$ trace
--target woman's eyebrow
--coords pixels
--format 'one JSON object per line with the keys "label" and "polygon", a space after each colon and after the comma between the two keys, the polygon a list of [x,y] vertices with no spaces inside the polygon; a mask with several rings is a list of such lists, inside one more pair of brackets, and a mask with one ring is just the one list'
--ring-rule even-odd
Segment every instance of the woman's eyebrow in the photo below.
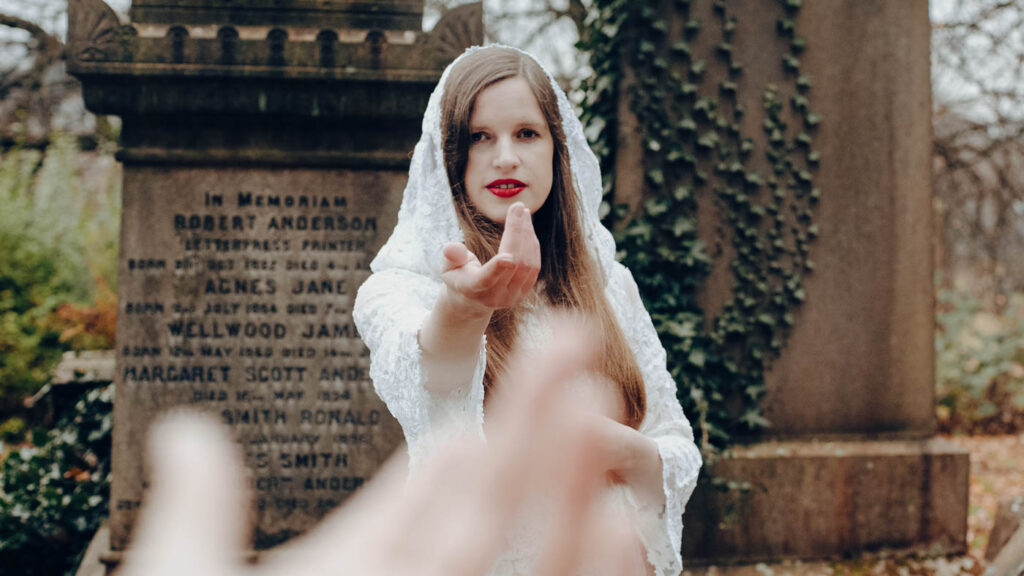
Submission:
{"label": "woman's eyebrow", "polygon": [[[514,120],[511,124],[517,127],[543,127],[547,125],[546,121],[542,118],[526,117],[521,117]],[[486,122],[469,123],[470,130],[481,130],[491,128],[491,123]]]}

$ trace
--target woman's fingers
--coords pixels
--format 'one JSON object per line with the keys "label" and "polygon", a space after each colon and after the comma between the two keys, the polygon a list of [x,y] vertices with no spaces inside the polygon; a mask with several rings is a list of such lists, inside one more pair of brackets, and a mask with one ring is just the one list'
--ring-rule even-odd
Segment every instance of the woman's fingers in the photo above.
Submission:
{"label": "woman's fingers", "polygon": [[511,254],[515,261],[517,266],[516,272],[508,282],[508,289],[510,294],[519,299],[526,295],[534,286],[540,270],[540,249],[529,211],[522,203],[516,203],[510,207],[506,219],[505,228],[498,254]]}
{"label": "woman's fingers", "polygon": [[510,206],[507,212],[501,241],[499,247],[499,253],[511,254],[517,256],[521,254],[523,241],[532,232],[532,224],[529,211],[522,202],[516,202]]}
{"label": "woman's fingers", "polygon": [[446,261],[443,276],[449,287],[469,299],[494,309],[510,307],[516,305],[533,289],[540,271],[540,246],[534,230],[529,210],[520,201],[509,207],[498,254],[482,265],[476,257],[461,243],[449,243],[442,249]]}
{"label": "woman's fingers", "polygon": [[497,300],[503,300],[504,292],[496,293],[497,290],[504,290],[517,272],[519,265],[511,255],[499,253],[490,260],[482,267],[476,280],[474,288],[481,291],[491,292],[487,295],[493,297]]}

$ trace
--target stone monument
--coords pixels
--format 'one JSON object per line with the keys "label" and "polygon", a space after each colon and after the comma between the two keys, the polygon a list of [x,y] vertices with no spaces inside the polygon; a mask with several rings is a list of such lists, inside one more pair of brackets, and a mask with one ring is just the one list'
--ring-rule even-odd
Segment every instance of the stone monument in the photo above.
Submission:
{"label": "stone monument", "polygon": [[[796,25],[807,49],[799,55],[800,71],[811,77],[810,108],[823,117],[814,137],[814,149],[821,154],[813,185],[822,192],[813,217],[821,232],[810,252],[816,268],[804,278],[805,302],[794,312],[795,322],[784,350],[766,375],[766,396],[762,405],[771,427],[752,443],[734,445],[711,468],[728,491],[702,485],[695,493],[684,516],[683,553],[688,565],[757,562],[765,560],[836,557],[887,548],[932,554],[963,553],[966,547],[969,460],[967,452],[935,436],[934,309],[932,260],[930,30],[927,0],[850,0],[766,3],[744,0],[723,3],[708,1],[689,2],[692,22],[683,22],[677,12],[665,24],[670,47],[694,24],[714,28],[720,20],[712,11],[725,4],[737,18],[731,41],[708,32],[688,47],[699,58],[719,58],[727,48],[744,70],[737,81],[747,114],[742,119],[743,136],[763,137],[762,95],[768,85],[792,82],[780,62],[789,45],[777,32],[786,25],[780,6],[801,6]],[[638,75],[626,65],[618,110],[616,188],[635,214],[643,202],[645,140],[627,96]],[[700,297],[711,318],[733,290],[727,256],[717,260]],[[714,247],[720,217],[711,200],[700,200],[700,236]],[[763,156],[751,156],[754,168],[767,175],[772,168]],[[704,83],[715,87],[726,78],[714,77]]]}
{"label": "stone monument", "polygon": [[[806,300],[794,313],[796,320],[784,351],[766,376],[765,414],[772,425],[758,443],[736,446],[713,469],[722,479],[747,486],[749,490],[698,491],[687,510],[684,555],[719,562],[840,556],[887,548],[929,553],[961,553],[966,550],[968,453],[935,436],[934,321],[931,203],[931,116],[928,1],[840,0],[832,2],[804,2],[796,24],[807,42],[800,69],[811,77],[810,106],[824,117],[813,141],[822,158],[814,180],[822,195],[814,217],[822,233],[811,249],[816,269],[805,278]],[[763,85],[785,82],[776,30],[778,14],[753,2],[738,1],[730,8],[740,14],[733,49],[745,66],[740,82],[750,89],[747,110],[759,110]],[[728,277],[712,275],[703,297],[708,307],[729,290]],[[760,119],[755,112],[747,119],[750,134],[758,134]]]}
{"label": "stone monument", "polygon": [[88,109],[124,119],[119,160],[124,164],[113,464],[109,564],[125,549],[146,482],[143,453],[147,427],[163,411],[182,406],[211,412],[231,428],[246,457],[254,495],[254,550],[268,547],[306,529],[360,487],[402,440],[402,432],[373,391],[368,376],[368,355],[351,320],[351,303],[371,260],[394,226],[409,161],[429,95],[445,65],[467,46],[482,43],[482,7],[477,3],[449,11],[429,34],[421,32],[423,0],[358,1],[354,0],[134,0],[127,24],[101,0],[69,0],[69,69],[81,80]]}

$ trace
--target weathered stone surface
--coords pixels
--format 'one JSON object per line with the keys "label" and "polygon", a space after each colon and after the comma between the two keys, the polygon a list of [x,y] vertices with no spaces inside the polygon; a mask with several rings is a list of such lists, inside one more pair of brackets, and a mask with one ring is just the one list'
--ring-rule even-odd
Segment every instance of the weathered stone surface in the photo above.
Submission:
{"label": "weathered stone surface", "polygon": [[179,24],[216,24],[228,21],[241,25],[293,26],[313,26],[413,30],[421,25],[424,0],[236,0],[229,2],[222,0],[134,0],[130,14],[133,21]]}
{"label": "weathered stone surface", "polygon": [[1020,576],[1024,575],[1024,527],[1017,530],[1003,548],[1002,550],[985,571],[985,576]]}
{"label": "weathered stone surface", "polygon": [[[796,321],[782,354],[766,376],[765,414],[772,424],[769,434],[781,438],[881,434],[920,438],[934,433],[934,311],[931,248],[931,120],[928,1],[838,0],[831,2],[803,2],[797,26],[806,40],[806,51],[800,54],[801,72],[811,77],[810,108],[824,117],[812,141],[822,160],[813,180],[823,194],[813,216],[821,232],[810,249],[815,270],[804,277],[805,301],[794,313]],[[738,80],[741,102],[748,111],[741,123],[744,134],[763,140],[760,111],[763,88],[772,82],[783,86],[792,81],[782,70],[781,59],[789,45],[776,34],[777,12],[758,8],[755,0],[736,0],[728,9],[738,17],[731,50],[744,67]],[[722,307],[731,291],[730,249],[727,241],[701,295],[702,305],[713,314]],[[717,210],[707,196],[701,203],[700,235],[711,245],[717,232]],[[701,33],[692,50],[712,55],[717,36]],[[755,153],[749,165],[763,174],[772,173],[768,159]],[[697,17],[706,22],[716,22],[709,3],[696,3]],[[709,65],[705,86],[716,86],[721,68]]]}
{"label": "weathered stone surface", "polygon": [[994,522],[989,537],[985,553],[986,560],[992,562],[1006,545],[1016,531],[1024,527],[1024,496],[1001,498],[998,504]]}
{"label": "weathered stone surface", "polygon": [[107,572],[106,566],[103,564],[101,556],[110,549],[109,536],[109,530],[105,522],[96,533],[90,542],[79,566],[75,573],[75,576],[105,576]]}
{"label": "weathered stone surface", "polygon": [[189,10],[204,13],[210,22],[174,21],[170,16],[159,18],[157,23],[133,21],[125,25],[102,0],[70,0],[69,5],[69,71],[81,77],[133,76],[137,79],[170,76],[177,78],[253,78],[329,80],[355,80],[378,79],[381,72],[388,72],[383,78],[390,80],[415,78],[435,81],[443,67],[467,47],[483,42],[482,3],[466,4],[448,11],[429,33],[420,31],[418,16],[415,27],[406,23],[393,29],[375,26],[354,29],[315,19],[300,26],[276,19],[264,25],[251,25],[241,16],[254,14],[247,10],[199,8]]}
{"label": "weathered stone surface", "polygon": [[[809,47],[801,59],[805,71],[813,78],[811,105],[825,117],[814,140],[823,158],[815,179],[823,194],[814,216],[822,231],[811,252],[817,269],[805,279],[806,301],[800,309],[786,349],[767,377],[766,416],[773,422],[772,433],[781,436],[880,434],[923,437],[934,433],[934,306],[931,249],[931,145],[928,1],[842,0],[835,2],[805,2],[798,23]],[[746,68],[752,71],[768,65],[755,59]]]}
{"label": "weathered stone surface", "polygon": [[209,411],[232,429],[246,456],[252,479],[256,548],[271,545],[308,527],[359,487],[402,440],[402,432],[371,388],[366,350],[350,318],[355,291],[368,274],[368,263],[394,224],[406,174],[398,171],[152,166],[127,165],[123,189],[121,265],[119,275],[118,362],[110,541],[116,550],[124,547],[144,488],[145,470],[141,459],[147,428],[161,412],[178,405]]}
{"label": "weathered stone surface", "polygon": [[707,485],[699,486],[684,515],[683,555],[687,562],[754,562],[764,560],[824,558],[882,548],[900,548],[940,555],[965,552],[969,463],[967,452],[941,439],[921,441],[812,442],[808,441],[767,442],[733,449],[725,458],[713,464],[713,474],[724,483],[733,483],[734,488],[722,491]]}
{"label": "weathered stone surface", "polygon": [[59,385],[85,381],[90,382],[110,382],[114,380],[115,364],[113,353],[107,350],[93,350],[77,352],[65,352],[60,363],[54,370],[50,380],[52,385]]}

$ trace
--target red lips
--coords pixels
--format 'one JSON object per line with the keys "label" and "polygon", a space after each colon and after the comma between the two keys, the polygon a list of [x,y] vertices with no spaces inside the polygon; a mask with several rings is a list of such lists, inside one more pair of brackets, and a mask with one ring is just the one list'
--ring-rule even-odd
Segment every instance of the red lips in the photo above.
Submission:
{"label": "red lips", "polygon": [[501,198],[510,198],[519,194],[526,186],[526,184],[514,179],[500,179],[492,182],[486,186],[491,193]]}

